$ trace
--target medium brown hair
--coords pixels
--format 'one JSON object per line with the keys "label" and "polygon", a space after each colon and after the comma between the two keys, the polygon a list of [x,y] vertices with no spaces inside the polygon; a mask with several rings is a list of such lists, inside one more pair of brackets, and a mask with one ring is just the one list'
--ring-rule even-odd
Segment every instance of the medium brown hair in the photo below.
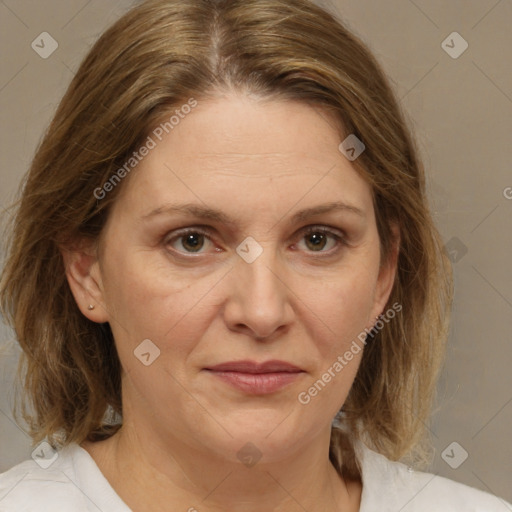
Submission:
{"label": "medium brown hair", "polygon": [[45,438],[56,444],[100,439],[112,435],[120,426],[110,426],[104,416],[109,407],[122,416],[120,364],[109,325],[90,322],[79,310],[67,283],[61,249],[80,239],[97,240],[123,182],[99,200],[93,192],[104,185],[163,119],[192,97],[199,101],[221,92],[238,91],[266,98],[282,98],[311,104],[340,122],[340,142],[349,134],[355,134],[367,148],[352,164],[372,189],[383,262],[387,261],[394,240],[390,225],[395,221],[401,233],[396,278],[387,304],[399,303],[403,310],[374,335],[365,348],[361,365],[343,409],[346,432],[333,426],[329,456],[340,472],[354,473],[353,439],[361,438],[378,451],[395,461],[411,451],[424,436],[424,423],[428,421],[447,334],[447,318],[452,299],[452,272],[430,213],[426,195],[424,172],[403,114],[384,73],[366,46],[331,14],[306,0],[149,0],[131,10],[103,34],[86,57],[72,81],[36,153],[23,188],[10,233],[7,259],[1,285],[2,309],[16,332],[23,354],[19,372],[34,413],[23,410],[35,444]]}

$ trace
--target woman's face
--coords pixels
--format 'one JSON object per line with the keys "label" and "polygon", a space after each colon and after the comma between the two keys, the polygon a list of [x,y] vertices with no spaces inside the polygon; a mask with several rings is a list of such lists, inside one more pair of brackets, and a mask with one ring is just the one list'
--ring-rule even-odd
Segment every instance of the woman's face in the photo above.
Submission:
{"label": "woman's face", "polygon": [[[102,237],[99,263],[93,263],[90,273],[98,287],[92,293],[98,307],[86,313],[94,321],[109,321],[123,368],[123,402],[125,421],[135,423],[140,434],[178,441],[235,460],[246,450],[257,450],[265,461],[277,460],[300,450],[319,436],[329,436],[331,421],[346,399],[363,353],[352,345],[364,328],[370,328],[385,306],[395,274],[392,265],[379,271],[379,241],[370,189],[339,150],[340,138],[328,116],[305,104],[232,95],[202,102],[160,139],[153,135],[155,145],[131,173],[112,211]],[[248,376],[243,372],[214,372],[211,368],[222,363],[245,361],[261,363],[273,360],[289,363],[301,371]],[[242,448],[248,441],[257,448]]]}

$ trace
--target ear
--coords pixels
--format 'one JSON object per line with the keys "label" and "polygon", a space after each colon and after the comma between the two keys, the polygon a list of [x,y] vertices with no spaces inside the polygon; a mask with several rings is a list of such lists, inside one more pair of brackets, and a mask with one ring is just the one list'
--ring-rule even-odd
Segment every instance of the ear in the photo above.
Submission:
{"label": "ear", "polygon": [[382,314],[391,293],[395,281],[400,243],[400,232],[397,224],[393,223],[391,226],[393,241],[387,261],[382,262],[380,267],[377,281],[374,293],[374,304],[369,322],[369,328],[374,327],[376,317]]}
{"label": "ear", "polygon": [[[96,249],[90,244],[82,243],[73,247],[62,247],[60,248],[64,263],[66,276],[71,290],[77,304],[83,315],[93,322],[102,323],[109,321],[104,295],[101,273]],[[94,306],[91,310],[88,306]]]}

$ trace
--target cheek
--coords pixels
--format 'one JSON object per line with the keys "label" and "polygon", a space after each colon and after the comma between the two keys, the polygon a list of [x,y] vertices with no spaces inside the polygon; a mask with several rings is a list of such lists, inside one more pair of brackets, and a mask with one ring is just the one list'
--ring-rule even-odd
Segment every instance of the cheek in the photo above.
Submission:
{"label": "cheek", "polygon": [[161,282],[155,280],[147,268],[133,264],[133,257],[129,254],[121,259],[116,253],[112,253],[110,261],[105,265],[105,272],[108,278],[105,282],[105,293],[109,312],[112,316],[115,324],[122,329],[120,339],[126,339],[127,334],[134,339],[155,336],[155,326],[160,324],[159,320],[160,312],[166,306],[162,303],[160,290],[162,286]]}
{"label": "cheek", "polygon": [[[145,415],[160,417],[158,412],[163,400],[184,407],[190,400],[189,395],[183,392],[183,383],[188,379],[186,362],[211,322],[215,312],[208,295],[219,279],[219,275],[198,277],[185,271],[171,272],[149,253],[134,253],[121,259],[114,253],[108,270],[110,279],[107,284],[108,298],[116,317],[111,324],[119,357],[125,374],[123,389],[134,408],[145,411]],[[166,422],[172,425],[172,417],[167,417]]]}
{"label": "cheek", "polygon": [[309,334],[314,340],[315,363],[312,367],[311,376],[304,383],[296,397],[304,413],[318,418],[322,417],[331,418],[340,410],[350,390],[357,373],[364,349],[365,333],[364,329],[368,326],[368,318],[373,303],[371,299],[375,281],[371,273],[354,269],[351,273],[342,274],[319,294],[316,300],[310,299],[311,311],[304,309],[303,313],[308,320],[305,325],[314,326]]}
{"label": "cheek", "polygon": [[373,305],[376,280],[376,272],[371,266],[353,265],[345,268],[316,291],[315,296],[309,299],[312,311],[317,314],[327,331],[328,350],[341,349],[367,327],[372,322],[370,316]]}
{"label": "cheek", "polygon": [[149,339],[163,351],[171,342],[174,356],[180,352],[187,353],[192,339],[200,334],[202,328],[213,313],[212,309],[205,300],[219,279],[219,275],[209,275],[198,277],[196,273],[188,270],[170,270],[170,265],[166,265],[162,258],[149,251],[135,251],[112,251],[109,259],[105,264],[105,275],[109,276],[105,283],[105,293],[107,301],[107,307],[112,318],[111,324],[120,354],[125,353],[129,356],[143,340]]}

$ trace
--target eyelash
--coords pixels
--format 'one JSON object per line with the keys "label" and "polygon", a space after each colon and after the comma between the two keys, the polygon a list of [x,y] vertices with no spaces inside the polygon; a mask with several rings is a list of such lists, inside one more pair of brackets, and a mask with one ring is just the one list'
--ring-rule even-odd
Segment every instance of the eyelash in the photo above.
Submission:
{"label": "eyelash", "polygon": [[[320,258],[332,256],[337,253],[344,246],[349,245],[343,235],[342,236],[338,230],[335,231],[330,227],[314,225],[305,227],[301,231],[300,241],[312,234],[319,233],[332,237],[336,242],[336,247],[328,251],[308,251],[315,257]],[[198,234],[206,237],[211,240],[213,233],[209,228],[199,226],[192,228],[186,228],[177,232],[170,238],[166,237],[164,240],[164,244],[166,247],[175,241],[183,238],[190,234]],[[185,257],[197,257],[203,253],[183,252],[173,249],[171,250],[181,256],[186,255]]]}

